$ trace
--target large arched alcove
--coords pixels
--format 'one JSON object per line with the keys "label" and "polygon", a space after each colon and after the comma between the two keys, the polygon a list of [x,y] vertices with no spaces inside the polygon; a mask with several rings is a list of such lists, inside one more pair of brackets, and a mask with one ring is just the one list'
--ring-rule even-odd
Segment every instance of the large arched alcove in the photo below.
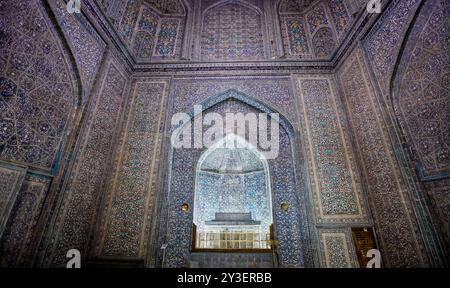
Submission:
{"label": "large arched alcove", "polygon": [[271,228],[273,223],[272,210],[272,202],[269,167],[266,158],[249,143],[235,134],[228,134],[203,153],[198,162],[196,170],[194,207],[193,216],[194,232],[193,249],[202,249],[208,251],[218,250],[237,251],[270,250]]}
{"label": "large arched alcove", "polygon": [[18,3],[9,0],[5,5],[5,11],[0,22],[0,37],[1,41],[0,50],[1,64],[3,68],[0,72],[0,125],[1,129],[0,140],[0,157],[5,160],[24,165],[55,174],[58,167],[61,150],[65,143],[68,134],[75,128],[75,116],[79,111],[81,94],[79,76],[73,56],[66,48],[64,38],[54,29],[53,24],[47,17],[43,7],[34,2]]}
{"label": "large arched alcove", "polygon": [[29,267],[36,252],[37,242],[41,240],[43,221],[47,220],[48,214],[45,209],[55,197],[63,180],[62,175],[69,165],[68,155],[73,153],[75,138],[81,127],[82,99],[83,88],[80,75],[75,58],[46,1],[8,1],[1,2],[2,10],[0,20],[0,91],[0,162],[4,168],[0,177],[3,181],[13,171],[20,171],[21,175],[13,185],[6,181],[2,189],[2,201],[7,205],[0,205],[0,230],[1,241],[0,250],[1,260],[0,266]]}
{"label": "large arched alcove", "polygon": [[[270,173],[270,185],[272,198],[273,232],[277,245],[275,253],[278,267],[305,267],[313,266],[311,251],[311,241],[308,209],[310,209],[308,193],[300,182],[305,182],[302,178],[300,165],[296,155],[297,144],[295,140],[294,131],[288,120],[280,113],[279,122],[279,155],[274,159],[267,160],[267,168]],[[158,261],[162,267],[179,267],[194,266],[191,258],[198,255],[192,252],[192,239],[194,219],[195,195],[195,187],[198,163],[207,150],[206,148],[194,149],[175,149],[173,147],[169,150],[166,181],[167,185],[165,193],[160,201],[161,205],[161,217],[159,221],[159,232],[158,247],[163,247],[158,256]],[[228,112],[237,113],[272,113],[276,111],[260,101],[234,90],[230,90],[209,98],[202,102],[203,114],[211,112],[223,115]],[[244,262],[251,258],[254,262],[263,261],[247,267],[267,267],[272,264],[272,258],[264,258],[265,253],[251,254],[214,253],[200,256],[208,258],[212,254],[215,258],[214,267],[246,267]],[[196,119],[192,111],[188,111],[192,125]],[[236,260],[239,254],[247,260]],[[224,255],[228,255],[227,260],[223,260]]]}
{"label": "large arched alcove", "polygon": [[[450,109],[449,68],[450,70],[449,37],[449,27],[448,16],[450,12],[450,4],[443,0],[432,0],[425,3],[418,9],[417,14],[404,38],[390,84],[391,93],[388,100],[392,108],[391,113],[395,126],[395,130],[400,135],[402,150],[398,149],[397,156],[405,168],[405,174],[415,179],[412,190],[413,198],[421,200],[413,203],[422,229],[429,231],[425,239],[433,253],[449,253],[450,249],[449,201],[448,184],[450,180],[450,135],[449,131]],[[440,257],[435,257],[437,263]]]}
{"label": "large arched alcove", "polygon": [[406,139],[410,144],[416,168],[422,180],[431,180],[449,177],[450,152],[448,127],[449,115],[449,99],[448,74],[450,63],[450,56],[448,52],[448,39],[449,35],[447,18],[449,11],[449,6],[445,1],[435,0],[424,6],[415,21],[409,34],[406,38],[399,63],[392,79],[392,104],[399,125]]}

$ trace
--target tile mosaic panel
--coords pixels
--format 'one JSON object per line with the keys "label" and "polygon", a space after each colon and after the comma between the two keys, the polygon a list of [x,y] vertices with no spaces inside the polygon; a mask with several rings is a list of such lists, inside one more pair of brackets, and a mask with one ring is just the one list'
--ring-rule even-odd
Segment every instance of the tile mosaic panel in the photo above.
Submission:
{"label": "tile mosaic panel", "polygon": [[268,232],[272,223],[271,211],[272,209],[271,205],[270,192],[264,171],[258,172],[239,174],[241,175],[231,174],[221,174],[204,171],[198,171],[196,176],[195,207],[195,211],[194,222],[199,230],[203,230],[205,226],[205,222],[215,219],[215,213],[250,213],[253,220],[261,222],[261,228],[263,232]]}
{"label": "tile mosaic panel", "polygon": [[[348,58],[338,72],[338,76],[345,100],[350,122],[361,159],[365,178],[368,184],[369,201],[371,202],[371,208],[380,243],[384,263],[389,267],[420,267],[424,265],[421,247],[419,243],[420,239],[416,225],[411,214],[412,208],[406,197],[405,185],[402,180],[389,140],[376,100],[373,88],[370,83],[368,73],[364,65],[360,49],[356,49]],[[400,242],[402,249],[398,249]]]}
{"label": "tile mosaic panel", "polygon": [[322,252],[323,267],[330,268],[358,268],[358,265],[355,260],[355,254],[351,237],[346,229],[320,229],[319,234]]}
{"label": "tile mosaic panel", "polygon": [[135,35],[133,39],[133,51],[136,57],[143,59],[148,59],[152,57],[153,52],[156,39],[156,35],[160,18],[153,10],[146,6],[142,6],[141,12],[140,13]]}
{"label": "tile mosaic panel", "polygon": [[260,13],[252,9],[238,3],[229,3],[215,7],[204,15],[202,26],[201,39],[201,60],[253,60],[265,58],[264,49],[264,40],[262,26],[263,28],[264,22]]}
{"label": "tile mosaic panel", "polygon": [[122,20],[121,18],[120,28],[118,29],[119,33],[125,41],[126,43],[130,43],[132,38],[139,12],[139,8],[141,7],[142,1],[140,0],[128,0],[126,6],[127,4]]}
{"label": "tile mosaic panel", "polygon": [[367,52],[369,60],[379,83],[383,95],[387,98],[390,92],[390,82],[397,56],[405,34],[411,20],[421,0],[394,0],[389,5],[375,24],[364,41],[364,47]]}
{"label": "tile mosaic panel", "polygon": [[176,49],[177,40],[180,27],[180,19],[172,18],[163,18],[160,22],[160,27],[158,35],[158,39],[156,43],[155,52],[155,56],[174,56]]}
{"label": "tile mosaic panel", "polygon": [[126,7],[128,1],[133,1],[131,0],[103,0],[102,2],[102,6],[106,15],[107,15],[112,25],[117,29],[125,12]]}
{"label": "tile mosaic panel", "polygon": [[159,127],[161,123],[167,83],[162,81],[138,81],[134,87],[134,91],[131,101],[131,107],[126,126],[126,130],[121,141],[120,153],[118,155],[117,165],[110,196],[108,196],[107,213],[103,218],[107,226],[104,233],[101,251],[102,256],[146,257],[143,248],[146,244],[149,231],[147,226],[154,207],[155,188],[154,183],[158,155],[160,139]]}
{"label": "tile mosaic panel", "polygon": [[343,110],[332,78],[320,76],[314,77],[306,77],[298,76],[297,81],[299,91],[301,110],[303,118],[303,132],[308,151],[308,164],[310,172],[311,182],[315,203],[316,221],[320,223],[353,222],[368,221],[365,206],[362,197],[362,188],[355,159]]}
{"label": "tile mosaic panel", "polygon": [[449,19],[450,13],[450,2],[441,0],[428,2],[420,12],[419,16],[410,34],[398,69],[393,92],[393,105],[401,126],[407,137],[407,142],[411,144],[417,167],[423,177],[450,175],[450,135],[448,127],[450,120],[450,89],[449,85],[450,57],[449,49],[450,25]]}
{"label": "tile mosaic panel", "polygon": [[281,0],[279,6],[279,11],[282,13],[300,13],[307,9],[309,5],[311,5],[314,0]]}
{"label": "tile mosaic panel", "polygon": [[41,211],[44,200],[51,182],[51,178],[28,174],[25,178],[18,194],[5,230],[0,243],[0,267],[30,267],[31,253],[34,252],[28,249],[31,243],[32,232],[36,224]]}
{"label": "tile mosaic panel", "polygon": [[13,1],[7,0],[2,2],[2,10],[0,20],[0,84],[0,157],[7,160],[29,164],[43,169],[50,170],[56,161],[58,151],[64,139],[78,103],[72,70],[67,57],[51,25],[37,1]]}
{"label": "tile mosaic panel", "polygon": [[[70,46],[79,70],[83,85],[87,91],[89,91],[96,77],[96,74],[100,65],[106,46],[105,42],[100,37],[85,17],[81,14],[74,13],[70,14],[67,11],[65,1],[61,0],[49,1],[58,22]],[[84,93],[83,102],[85,102],[89,93]]]}
{"label": "tile mosaic panel", "polygon": [[445,179],[445,180],[429,182],[425,184],[426,189],[431,203],[430,209],[435,217],[435,222],[437,225],[438,231],[440,231],[443,243],[448,252],[450,249],[450,179]]}
{"label": "tile mosaic panel", "polygon": [[324,6],[321,3],[320,5],[316,5],[311,11],[307,13],[306,18],[308,24],[309,30],[312,35],[321,27],[324,26],[328,26],[330,22]]}
{"label": "tile mosaic panel", "polygon": [[78,249],[83,253],[87,244],[91,226],[97,210],[97,200],[102,190],[105,172],[107,170],[112,148],[122,109],[123,97],[124,90],[127,82],[126,77],[116,65],[111,59],[102,81],[101,90],[94,100],[92,109],[89,115],[86,132],[82,137],[75,164],[70,178],[65,189],[62,204],[55,215],[57,220],[51,233],[53,240],[47,248],[44,265],[58,266],[64,262],[66,252],[70,249]]}
{"label": "tile mosaic panel", "polygon": [[292,84],[289,77],[229,77],[225,78],[197,78],[193,79],[185,78],[177,78],[175,82],[172,94],[174,98],[174,111],[187,111],[196,104],[214,95],[219,94],[231,89],[234,89],[266,103],[271,106],[286,117],[295,127],[298,123],[298,115],[296,105],[296,101],[292,89]]}
{"label": "tile mosaic panel", "polygon": [[318,58],[327,58],[331,57],[336,47],[336,43],[335,42],[333,33],[331,28],[327,27],[323,27],[318,30],[314,35],[312,39],[312,44],[315,56]]}
{"label": "tile mosaic panel", "polygon": [[153,7],[157,9],[160,13],[167,14],[172,14],[181,15],[185,13],[184,8],[180,0],[146,0],[146,2],[150,4]]}
{"label": "tile mosaic panel", "polygon": [[12,208],[15,202],[18,191],[20,189],[24,177],[26,172],[26,168],[24,167],[11,166],[11,165],[0,163],[0,239],[3,232],[10,214]]}
{"label": "tile mosaic panel", "polygon": [[306,29],[304,19],[299,16],[290,17],[283,17],[282,28],[283,40],[285,45],[285,51],[290,55],[295,55],[297,56],[310,54],[310,50],[308,42],[308,38]]}
{"label": "tile mosaic panel", "polygon": [[336,31],[339,37],[342,37],[345,32],[349,29],[350,19],[349,13],[344,0],[330,0],[326,2],[330,10],[333,22],[336,29]]}

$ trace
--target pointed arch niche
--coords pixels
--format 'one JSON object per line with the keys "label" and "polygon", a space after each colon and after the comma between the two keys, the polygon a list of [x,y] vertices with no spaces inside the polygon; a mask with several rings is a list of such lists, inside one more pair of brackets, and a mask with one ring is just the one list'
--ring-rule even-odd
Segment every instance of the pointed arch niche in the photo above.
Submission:
{"label": "pointed arch niche", "polygon": [[[258,221],[266,228],[273,222],[273,237],[276,241],[276,267],[310,267],[314,265],[312,255],[307,252],[313,241],[311,236],[312,226],[309,212],[311,207],[305,176],[301,171],[303,163],[298,144],[299,139],[290,122],[284,115],[260,100],[235,90],[231,89],[210,97],[198,103],[202,108],[202,113],[217,113],[225,117],[225,113],[279,113],[279,153],[276,159],[261,159],[252,146],[238,154],[234,150],[222,151],[216,146],[189,149],[171,147],[168,139],[168,156],[165,192],[161,201],[161,216],[157,233],[159,244],[154,246],[164,248],[156,252],[161,267],[217,267],[221,263],[234,263],[236,267],[245,268],[244,263],[253,263],[256,258],[258,267],[272,267],[272,252],[256,251],[245,253],[236,253],[196,252],[193,237],[196,233],[193,228],[195,223],[201,230],[203,222],[216,220],[215,212],[222,213],[252,213],[245,219],[238,220]],[[230,181],[242,191],[241,183],[231,176],[245,171],[249,179],[258,174],[259,179],[254,179],[253,183],[261,183],[258,192],[266,197],[263,210],[268,213],[262,214],[250,206],[256,204],[249,198],[248,204],[240,205],[231,209],[232,205],[216,206],[223,209],[211,209],[206,206],[213,201],[226,203],[227,199],[220,200],[218,193],[220,181]],[[217,182],[199,186],[201,174],[207,175],[210,179],[215,177]],[[212,193],[206,193],[213,198],[200,200],[198,190],[203,188]],[[190,117],[190,123],[192,128],[195,120],[193,106],[186,112]],[[224,141],[240,139],[234,135],[227,134]],[[239,157],[247,157],[251,160],[237,161]],[[200,216],[198,212],[204,210],[206,216]],[[219,214],[219,219],[228,216]],[[204,134],[208,127],[203,127]],[[181,131],[180,127],[172,128]],[[262,187],[270,187],[270,191]]]}
{"label": "pointed arch niche", "polygon": [[203,153],[197,164],[195,190],[193,218],[194,231],[193,244],[195,250],[204,250],[217,249],[229,251],[256,250],[269,250],[271,247],[270,243],[273,220],[272,213],[272,203],[269,166],[264,156],[254,147],[244,139],[234,134],[228,134]]}

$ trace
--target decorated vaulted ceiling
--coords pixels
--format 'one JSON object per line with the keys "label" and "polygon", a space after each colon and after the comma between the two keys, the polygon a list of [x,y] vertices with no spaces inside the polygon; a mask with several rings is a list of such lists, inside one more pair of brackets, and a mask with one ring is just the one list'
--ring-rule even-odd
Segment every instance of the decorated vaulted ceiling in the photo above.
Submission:
{"label": "decorated vaulted ceiling", "polygon": [[217,61],[245,61],[286,59],[291,60],[330,60],[348,33],[354,22],[355,0],[175,0],[98,0],[97,3],[120,39],[125,45],[138,64],[172,60]]}

